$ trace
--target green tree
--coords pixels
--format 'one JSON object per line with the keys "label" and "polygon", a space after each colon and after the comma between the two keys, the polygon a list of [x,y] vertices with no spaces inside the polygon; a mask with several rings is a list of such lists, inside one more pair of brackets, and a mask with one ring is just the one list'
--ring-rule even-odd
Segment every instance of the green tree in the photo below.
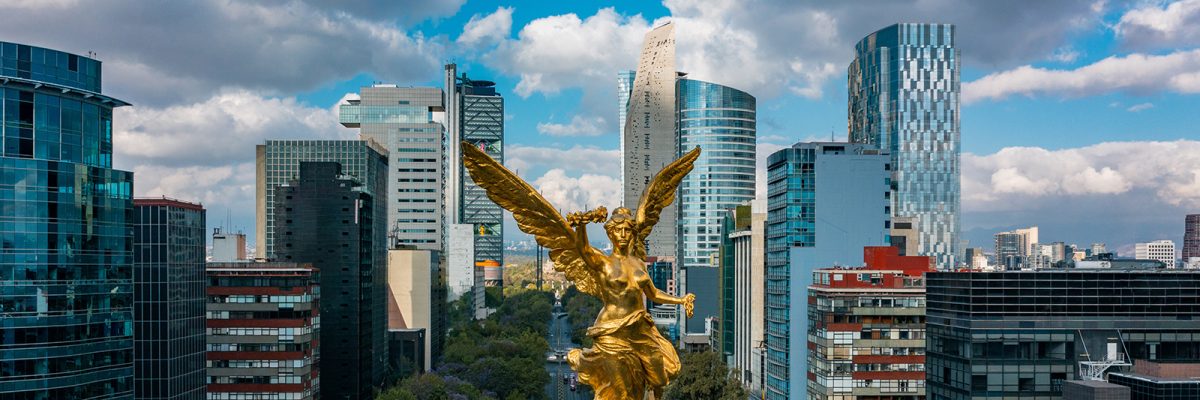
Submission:
{"label": "green tree", "polygon": [[663,395],[663,400],[740,400],[745,399],[747,395],[737,380],[730,372],[719,353],[710,351],[697,352],[681,354],[682,369],[666,388]]}
{"label": "green tree", "polygon": [[565,311],[568,315],[568,320],[571,326],[571,341],[580,344],[584,347],[589,347],[591,344],[591,338],[586,336],[586,329],[595,321],[596,317],[603,306],[603,304],[599,299],[581,292],[575,287],[571,286],[564,293],[562,300]]}
{"label": "green tree", "polygon": [[459,400],[488,400],[493,398],[485,395],[478,389],[470,384],[454,377],[443,377],[433,372],[403,380],[395,386],[381,393],[375,400],[448,400],[452,399]]}

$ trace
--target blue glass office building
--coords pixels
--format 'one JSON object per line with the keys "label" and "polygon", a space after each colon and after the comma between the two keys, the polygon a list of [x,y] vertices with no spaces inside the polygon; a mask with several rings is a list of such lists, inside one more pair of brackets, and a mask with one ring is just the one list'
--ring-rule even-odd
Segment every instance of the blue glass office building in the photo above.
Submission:
{"label": "blue glass office building", "polygon": [[97,60],[43,48],[0,41],[0,141],[0,271],[0,398],[11,400],[52,399],[131,399],[133,395],[132,238],[132,173],[112,169],[112,108],[129,104],[101,94],[101,63]]}
{"label": "blue glass office building", "polygon": [[939,269],[953,268],[959,264],[960,200],[960,73],[959,54],[955,46],[955,26],[947,24],[896,24],[866,36],[855,46],[856,56],[848,69],[848,126],[850,142],[874,144],[891,155],[893,170],[892,216],[911,218],[918,229],[918,255],[933,256]]}
{"label": "blue glass office building", "polygon": [[818,143],[799,143],[769,155],[767,170],[768,191],[765,242],[765,334],[766,348],[765,375],[767,399],[801,398],[806,392],[808,326],[807,321],[808,288],[814,270],[839,265],[862,265],[863,247],[886,245],[890,227],[888,155],[869,145],[849,143],[822,142]]}

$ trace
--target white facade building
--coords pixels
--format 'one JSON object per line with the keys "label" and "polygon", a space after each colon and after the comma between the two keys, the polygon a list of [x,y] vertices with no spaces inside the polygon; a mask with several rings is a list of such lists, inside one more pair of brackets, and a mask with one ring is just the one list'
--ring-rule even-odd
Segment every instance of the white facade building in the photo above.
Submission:
{"label": "white facade building", "polygon": [[1170,240],[1158,240],[1146,243],[1135,243],[1135,259],[1157,260],[1165,263],[1168,269],[1172,269],[1176,268],[1176,262],[1175,243]]}

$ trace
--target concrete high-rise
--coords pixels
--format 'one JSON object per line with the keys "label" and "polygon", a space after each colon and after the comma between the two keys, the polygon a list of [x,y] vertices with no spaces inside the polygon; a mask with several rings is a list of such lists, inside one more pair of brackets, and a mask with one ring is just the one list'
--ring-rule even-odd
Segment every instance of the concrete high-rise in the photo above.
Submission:
{"label": "concrete high-rise", "polygon": [[766,399],[800,398],[805,393],[807,364],[804,354],[808,344],[806,306],[809,300],[805,289],[811,284],[813,270],[858,262],[862,257],[862,248],[870,246],[887,246],[890,238],[889,186],[889,157],[870,144],[820,142],[816,143],[798,143],[769,156],[767,169],[768,185],[765,262]]}
{"label": "concrete high-rise", "polygon": [[206,270],[208,280],[207,297],[208,399],[310,400],[320,398],[346,398],[346,396],[322,395],[320,367],[321,356],[320,272],[307,263],[273,262],[223,262],[207,263]]}
{"label": "concrete high-rise", "polygon": [[[655,28],[646,34],[638,64],[636,75],[632,83],[624,126],[622,130],[622,170],[624,205],[632,209],[636,208],[643,192],[655,174],[679,156],[679,144],[677,130],[675,49],[673,32],[675,25],[668,23]],[[661,210],[659,226],[646,238],[648,256],[676,257],[677,251],[676,205],[670,205]]]}
{"label": "concrete high-rise", "polygon": [[113,169],[112,109],[130,104],[103,94],[100,60],[44,48],[0,41],[0,142],[0,236],[3,249],[0,264],[0,399],[132,399],[134,378],[133,260],[132,247],[133,173]]}
{"label": "concrete high-rise", "polygon": [[1192,258],[1200,258],[1200,214],[1190,214],[1185,217],[1185,230],[1181,252],[1183,262],[1190,263]]}
{"label": "concrete high-rise", "polygon": [[424,348],[422,352],[423,358],[420,362],[424,372],[432,369],[432,360],[437,358],[441,353],[447,328],[446,323],[444,271],[440,263],[441,258],[436,251],[412,249],[393,249],[388,251],[387,279],[388,293],[388,331],[423,330],[425,334]]}
{"label": "concrete high-rise", "polygon": [[1162,262],[1166,265],[1166,268],[1173,269],[1176,267],[1176,260],[1175,243],[1170,240],[1154,240],[1156,241],[1135,244],[1135,258],[1141,260],[1154,260]]}
{"label": "concrete high-rise", "polygon": [[914,24],[906,23],[889,26],[867,36],[855,46],[855,58],[848,68],[848,121],[850,142],[873,144],[891,156],[892,179],[891,215],[895,217],[914,217],[918,233],[918,255],[934,256],[939,269],[957,268],[961,264],[959,248],[960,222],[960,57],[955,40],[956,27],[949,24]]}
{"label": "concrete high-rise", "polygon": [[199,204],[164,198],[140,198],[134,200],[134,276],[134,396],[140,400],[205,400],[205,329],[206,278],[205,274],[206,210]]}
{"label": "concrete high-rise", "polygon": [[337,162],[300,162],[299,178],[276,190],[275,226],[276,236],[274,253],[281,261],[310,263],[319,271],[322,296],[320,314],[325,326],[319,337],[322,349],[321,364],[322,398],[369,399],[383,383],[388,355],[386,336],[387,317],[386,234],[381,222],[386,214],[379,198],[367,192],[362,183],[344,174]]}
{"label": "concrete high-rise", "polygon": [[[264,144],[256,146],[256,244],[255,259],[275,259],[274,246],[277,231],[275,227],[276,193],[279,187],[299,178],[299,165],[303,161],[324,162],[338,162],[342,172],[362,183],[360,188],[367,194],[381,198],[391,198],[387,195],[389,188],[388,150],[373,140],[267,140]],[[411,203],[412,207],[419,207],[421,213],[434,213],[438,204],[435,199],[420,203]],[[388,210],[381,207],[376,211],[383,213],[374,217],[377,221],[387,221]],[[388,227],[380,223],[382,229]],[[421,228],[425,230],[435,228]]]}
{"label": "concrete high-rise", "polygon": [[[722,247],[722,267],[732,269],[731,287],[723,287],[722,338],[729,348],[725,350],[730,361],[728,365],[741,373],[737,378],[745,388],[758,395],[764,390],[762,372],[764,337],[764,254],[766,213],[754,211],[748,203],[729,211],[726,220],[728,248]],[[727,273],[723,272],[722,277],[725,283]]]}
{"label": "concrete high-rise", "polygon": [[246,247],[246,235],[240,232],[234,233],[224,232],[218,228],[212,235],[212,253],[210,262],[230,262],[247,260]]}
{"label": "concrete high-rise", "polygon": [[[647,183],[663,166],[696,147],[701,147],[703,155],[680,185],[677,202],[660,216],[659,225],[651,235],[649,256],[674,256],[681,271],[680,291],[697,293],[696,314],[680,323],[686,334],[696,335],[705,332],[704,320],[719,316],[721,306],[716,302],[718,255],[719,246],[726,238],[722,223],[725,211],[755,198],[756,98],[743,91],[714,83],[686,78],[682,73],[666,74],[659,70],[669,60],[652,58],[674,56],[673,28],[668,24],[649,32],[638,71],[618,72],[618,105],[620,116],[625,206],[635,208]],[[666,107],[648,102],[669,100],[658,94],[660,80],[670,79],[674,86],[673,130],[668,131],[668,122],[655,123],[657,113]],[[670,244],[653,238],[664,230],[662,238],[671,237]],[[661,74],[645,80],[641,78],[643,72]],[[655,248],[674,254],[656,254]],[[650,85],[654,89],[648,92],[642,84]]]}
{"label": "concrete high-rise", "polygon": [[434,120],[434,112],[445,111],[442,89],[426,87],[400,87],[388,84],[378,84],[360,89],[359,99],[340,106],[339,120],[342,126],[359,129],[360,139],[378,143],[388,154],[388,169],[386,173],[386,204],[387,218],[383,224],[390,239],[389,246],[404,245],[441,252],[446,233],[445,202],[447,161],[445,156],[444,125]]}

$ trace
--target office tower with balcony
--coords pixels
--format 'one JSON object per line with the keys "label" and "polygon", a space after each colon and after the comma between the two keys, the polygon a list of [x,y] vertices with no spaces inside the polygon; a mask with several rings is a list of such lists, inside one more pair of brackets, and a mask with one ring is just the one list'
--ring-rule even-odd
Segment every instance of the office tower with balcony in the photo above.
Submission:
{"label": "office tower with balcony", "polygon": [[988,272],[933,272],[926,275],[927,315],[926,389],[930,399],[1002,398],[1009,399],[1061,398],[1065,380],[1102,380],[1144,362],[1159,363],[1196,362],[1200,347],[1200,271],[1134,267],[1082,268],[1065,268]]}
{"label": "office tower with balcony", "polygon": [[375,142],[387,151],[389,168],[386,173],[386,204],[387,217],[383,225],[390,238],[389,246],[405,245],[423,249],[442,251],[446,232],[445,221],[446,162],[443,124],[434,120],[434,112],[445,111],[442,89],[427,87],[400,87],[389,83],[360,88],[359,100],[351,100],[340,106],[339,120],[344,127],[359,128],[360,139]]}
{"label": "office tower with balcony", "polygon": [[956,27],[949,24],[922,24],[904,23],[886,27],[865,37],[855,47],[855,58],[848,68],[848,126],[850,142],[874,145],[891,156],[892,176],[892,216],[897,217],[914,217],[918,233],[918,255],[935,256],[939,270],[957,268],[961,263],[959,250],[960,220],[960,54],[956,47]]}
{"label": "office tower with balcony", "polygon": [[206,265],[207,285],[207,390],[209,399],[313,400],[319,398],[347,398],[321,392],[320,368],[321,352],[320,278],[318,270],[308,263],[278,262],[251,262],[243,260],[234,262],[213,262]]}
{"label": "office tower with balcony", "polygon": [[369,399],[384,381],[388,355],[387,346],[386,233],[381,223],[386,213],[377,198],[364,190],[361,182],[345,175],[337,162],[300,162],[299,178],[277,189],[275,215],[276,240],[274,253],[281,261],[310,263],[320,272],[322,293],[320,313],[325,324],[319,338],[321,344],[322,398]]}
{"label": "office tower with balcony", "polygon": [[[256,146],[256,243],[255,259],[276,259],[274,242],[276,237],[276,193],[279,187],[299,178],[300,162],[336,162],[340,164],[342,173],[362,183],[360,187],[365,193],[382,199],[391,197],[387,195],[389,187],[388,150],[373,140],[267,140],[264,144]],[[431,213],[439,207],[433,202],[419,206],[421,213]],[[376,211],[382,213],[374,218],[380,221],[386,220],[387,210],[380,206]],[[385,225],[379,224],[380,229],[387,229]]]}
{"label": "office tower with balcony", "polygon": [[0,248],[0,349],[0,399],[133,399],[134,360],[132,196],[133,173],[113,169],[112,109],[130,104],[103,94],[100,60],[44,48],[0,41],[0,162]]}
{"label": "office tower with balcony", "polygon": [[199,204],[164,198],[139,198],[134,200],[133,237],[134,275],[134,393],[136,399],[155,400],[205,400],[205,313],[206,291],[205,262],[206,210]]}
{"label": "office tower with balcony", "polygon": [[815,269],[860,262],[863,247],[887,245],[891,235],[890,185],[889,156],[870,144],[819,142],[797,144],[774,153],[768,157],[767,176],[768,180],[765,263],[766,399],[799,398],[806,393],[807,360],[804,356],[807,345],[807,289]]}
{"label": "office tower with balcony", "polygon": [[932,270],[931,258],[922,256],[900,256],[898,247],[885,246],[864,248],[864,266],[860,268],[836,268],[820,269],[815,272],[813,284],[809,286],[808,373],[807,398],[818,400],[857,400],[862,399],[925,400],[925,307],[924,274]]}

